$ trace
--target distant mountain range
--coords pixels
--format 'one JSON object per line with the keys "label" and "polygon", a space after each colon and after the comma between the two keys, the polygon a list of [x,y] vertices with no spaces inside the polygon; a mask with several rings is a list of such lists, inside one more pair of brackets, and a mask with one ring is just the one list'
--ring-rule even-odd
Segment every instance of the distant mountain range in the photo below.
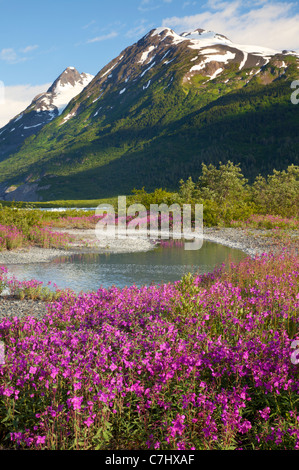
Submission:
{"label": "distant mountain range", "polygon": [[274,169],[284,169],[291,163],[299,164],[299,108],[291,103],[291,82],[299,78],[299,55],[294,51],[280,51],[261,47],[235,44],[223,35],[201,29],[179,35],[169,28],[158,28],[151,31],[109,63],[94,77],[88,74],[81,74],[71,67],[67,68],[45,93],[37,96],[29,107],[0,129],[0,198],[9,200],[88,199],[130,193],[132,189],[144,186],[149,190],[162,186],[171,190],[177,187],[180,179],[191,175],[195,179],[200,175],[202,162],[215,164],[229,160],[240,164],[245,175],[251,179],[257,175],[269,173]]}

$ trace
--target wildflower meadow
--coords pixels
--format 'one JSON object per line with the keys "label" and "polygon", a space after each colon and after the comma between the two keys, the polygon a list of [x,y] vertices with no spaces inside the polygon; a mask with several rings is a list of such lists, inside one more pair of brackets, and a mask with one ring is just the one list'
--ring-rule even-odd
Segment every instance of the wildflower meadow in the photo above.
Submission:
{"label": "wildflower meadow", "polygon": [[[279,255],[265,254],[244,260],[226,269],[222,265],[212,273],[194,276],[188,275],[176,283],[138,288],[133,286],[122,289],[114,287],[77,295],[70,291],[62,292],[47,306],[47,313],[41,320],[33,317],[0,319],[0,339],[5,349],[5,363],[0,366],[0,437],[2,446],[15,449],[64,450],[74,449],[127,450],[151,449],[206,450],[299,450],[299,364],[293,342],[299,340],[298,323],[299,295],[299,260],[297,255],[284,252]],[[2,285],[8,281],[2,271]]]}

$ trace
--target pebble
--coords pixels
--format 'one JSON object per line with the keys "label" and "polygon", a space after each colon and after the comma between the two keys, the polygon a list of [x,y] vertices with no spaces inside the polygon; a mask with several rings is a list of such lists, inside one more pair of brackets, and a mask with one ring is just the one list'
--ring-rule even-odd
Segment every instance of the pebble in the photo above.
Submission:
{"label": "pebble", "polygon": [[38,301],[28,299],[20,300],[14,298],[8,297],[0,297],[0,323],[2,318],[7,318],[11,320],[15,317],[20,318],[28,316],[34,317],[40,320],[47,312],[47,307],[48,303],[42,301]]}
{"label": "pebble", "polygon": [[[281,247],[275,240],[268,236],[272,232],[269,230],[250,229],[250,231],[237,228],[204,228],[204,239],[210,241],[241,250],[251,256],[281,249]],[[41,319],[47,312],[47,302],[30,300],[26,299],[22,300],[18,300],[10,297],[0,296],[0,318],[11,318],[16,317],[20,318],[29,315]],[[71,251],[35,248],[29,250],[19,250],[15,252],[0,252],[0,265],[13,264],[19,264],[39,262],[46,262],[62,255],[69,255]],[[153,244],[148,241],[135,239],[127,241],[125,248],[122,244],[120,251],[146,251],[153,248]],[[294,231],[292,235],[294,239],[294,247],[298,253],[298,231]],[[113,252],[118,252],[116,243],[109,249]],[[83,229],[79,235],[84,236]],[[90,236],[89,230],[85,234]]]}

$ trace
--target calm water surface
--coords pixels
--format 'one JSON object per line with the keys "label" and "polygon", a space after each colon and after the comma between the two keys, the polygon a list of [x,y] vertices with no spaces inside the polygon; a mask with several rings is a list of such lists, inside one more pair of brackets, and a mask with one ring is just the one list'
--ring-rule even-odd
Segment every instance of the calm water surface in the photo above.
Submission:
{"label": "calm water surface", "polygon": [[185,274],[189,272],[196,273],[203,273],[210,272],[222,263],[237,262],[247,256],[239,250],[229,248],[219,244],[204,241],[202,248],[196,251],[185,251],[183,245],[163,247],[158,247],[151,251],[143,253],[117,254],[82,254],[58,258],[49,263],[40,263],[24,265],[12,265],[8,266],[10,274],[21,280],[37,279],[47,284],[48,280],[62,288],[70,288],[77,292],[95,290],[101,287],[109,288],[113,285],[121,288],[135,284],[137,286],[173,282],[180,279]]}

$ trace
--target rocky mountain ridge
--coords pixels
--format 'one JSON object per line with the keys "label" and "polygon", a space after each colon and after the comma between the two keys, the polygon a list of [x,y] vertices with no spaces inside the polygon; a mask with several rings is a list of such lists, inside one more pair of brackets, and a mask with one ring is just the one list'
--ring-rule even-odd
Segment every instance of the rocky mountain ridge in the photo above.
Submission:
{"label": "rocky mountain ridge", "polygon": [[[102,69],[62,111],[57,113],[45,126],[23,144],[17,153],[4,157],[0,165],[1,198],[16,198],[26,188],[35,192],[27,198],[51,199],[68,198],[86,199],[115,194],[119,191],[129,193],[133,187],[176,187],[180,178],[200,173],[202,163],[232,160],[240,162],[249,176],[267,172],[274,166],[298,162],[297,128],[298,110],[290,102],[290,83],[298,76],[299,56],[295,51],[280,51],[263,47],[235,44],[223,35],[202,29],[178,34],[169,28],[155,28],[136,43],[128,47]],[[36,97],[40,112],[53,112],[42,108],[54,104],[46,97]],[[165,168],[160,173],[158,167]]]}

